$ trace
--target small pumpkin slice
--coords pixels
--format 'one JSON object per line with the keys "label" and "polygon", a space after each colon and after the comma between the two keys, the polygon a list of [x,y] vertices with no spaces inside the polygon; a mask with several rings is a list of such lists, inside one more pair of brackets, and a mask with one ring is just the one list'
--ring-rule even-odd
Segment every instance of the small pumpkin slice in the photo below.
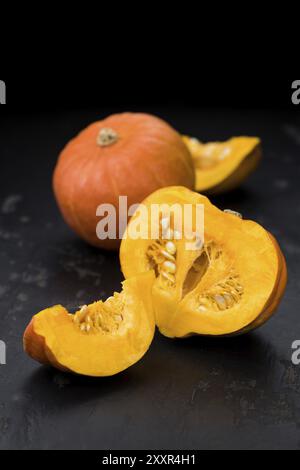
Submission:
{"label": "small pumpkin slice", "polygon": [[262,157],[261,143],[260,139],[252,137],[236,137],[224,142],[203,143],[196,139],[183,135],[183,139],[192,154],[196,172],[196,190],[203,193],[212,194],[219,194],[237,188],[257,167]]}
{"label": "small pumpkin slice", "polygon": [[[194,334],[214,336],[222,336],[245,333],[264,324],[273,314],[280,302],[286,288],[287,274],[285,259],[276,241],[263,227],[252,221],[244,220],[232,211],[221,211],[211,203],[206,197],[181,187],[170,187],[153,193],[143,203],[150,213],[154,204],[185,207],[189,203],[193,208],[200,204],[204,206],[204,240],[196,250],[188,250],[187,239],[167,241],[163,239],[153,240],[132,240],[129,236],[131,224],[135,222],[135,216],[131,219],[121,246],[121,267],[126,278],[134,273],[155,269],[156,279],[153,285],[153,298],[157,324],[161,332],[168,337],[185,337]],[[174,234],[173,226],[168,228]]]}
{"label": "small pumpkin slice", "polygon": [[151,293],[154,276],[153,271],[123,282],[123,290],[104,302],[100,301],[84,307],[73,315],[60,305],[46,309],[33,317],[24,334],[24,348],[28,355],[40,363],[51,365],[61,370],[73,372],[80,375],[100,377],[114,375],[130,367],[142,358],[150,346],[154,335],[155,325]]}

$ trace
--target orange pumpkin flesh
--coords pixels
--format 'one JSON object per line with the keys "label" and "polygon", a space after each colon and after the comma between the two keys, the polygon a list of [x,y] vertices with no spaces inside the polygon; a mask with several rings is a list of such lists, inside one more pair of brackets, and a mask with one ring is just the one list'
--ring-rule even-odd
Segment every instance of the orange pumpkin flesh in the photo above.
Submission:
{"label": "orange pumpkin flesh", "polygon": [[[128,196],[128,207],[141,201],[152,192],[165,186],[180,184],[192,189],[195,181],[194,166],[190,153],[178,133],[162,120],[151,115],[135,113],[126,113],[111,116],[101,121],[93,123],[72,140],[68,144],[61,153],[54,173],[53,182],[54,190],[58,205],[65,220],[76,233],[90,244],[107,249],[117,249],[121,241],[108,239],[100,240],[96,234],[96,227],[101,218],[96,215],[97,207],[102,204],[112,204],[116,209],[118,215],[119,196]],[[124,222],[126,228],[127,218]]]}
{"label": "orange pumpkin flesh", "polygon": [[191,152],[194,162],[196,174],[196,190],[201,193],[212,194],[218,194],[226,192],[236,188],[241,185],[246,178],[257,168],[262,156],[261,143],[260,139],[251,137],[239,137],[233,138],[225,142],[215,142],[204,144],[196,139],[185,136],[183,136],[183,140]]}
{"label": "orange pumpkin flesh", "polygon": [[[121,246],[120,255],[122,270],[126,277],[155,268],[156,278],[153,288],[153,298],[157,324],[161,332],[168,337],[184,337],[194,334],[221,336],[246,332],[261,325],[271,317],[278,305],[285,290],[287,275],[285,260],[275,239],[262,227],[255,222],[244,220],[219,210],[205,197],[181,187],[171,187],[155,192],[142,203],[150,210],[151,204],[193,204],[203,204],[205,220],[204,231],[205,238],[204,245],[194,252],[186,249],[186,240],[172,240],[176,247],[176,251],[173,271],[166,274],[163,254],[166,250],[166,242],[161,240],[131,240],[128,234],[135,217],[132,218]],[[153,255],[153,245],[157,251]]]}
{"label": "orange pumpkin flesh", "polygon": [[24,334],[24,349],[30,357],[43,364],[51,365],[63,371],[69,371],[77,374],[97,377],[114,375],[130,367],[142,358],[148,349],[154,336],[155,326],[151,292],[154,278],[153,272],[149,272],[141,276],[123,282],[123,290],[121,294],[116,294],[105,302],[96,302],[89,306],[84,307],[72,316],[63,306],[56,306],[43,311],[33,317]]}

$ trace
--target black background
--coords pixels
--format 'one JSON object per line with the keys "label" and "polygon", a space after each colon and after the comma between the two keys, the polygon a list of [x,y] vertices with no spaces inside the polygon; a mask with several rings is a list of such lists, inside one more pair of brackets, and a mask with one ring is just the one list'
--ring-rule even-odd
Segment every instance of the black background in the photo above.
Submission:
{"label": "black background", "polygon": [[[7,366],[0,366],[0,449],[168,449],[219,449],[300,448],[300,368],[291,364],[291,343],[300,338],[299,311],[299,269],[300,246],[299,238],[300,108],[291,104],[291,80],[259,78],[211,79],[197,75],[184,80],[144,71],[132,78],[123,73],[113,78],[104,73],[80,75],[75,71],[66,75],[48,74],[22,75],[22,79],[0,76],[7,84],[7,106],[0,106],[0,148],[1,170],[0,205],[0,338],[7,343]],[[167,120],[178,130],[206,140],[223,139],[242,134],[259,135],[263,140],[264,160],[258,171],[237,191],[212,199],[220,208],[232,208],[261,223],[277,237],[287,258],[290,279],[286,295],[276,316],[259,331],[240,338],[224,339],[193,338],[182,341],[171,341],[157,334],[154,343],[143,361],[117,377],[106,379],[89,379],[67,375],[35,364],[22,352],[22,333],[31,316],[46,306],[61,303],[68,307],[106,297],[119,288],[122,279],[117,254],[95,250],[76,238],[61,220],[51,191],[51,176],[59,152],[68,140],[89,123],[108,114],[127,110],[151,112]],[[9,206],[7,198],[17,196]]]}

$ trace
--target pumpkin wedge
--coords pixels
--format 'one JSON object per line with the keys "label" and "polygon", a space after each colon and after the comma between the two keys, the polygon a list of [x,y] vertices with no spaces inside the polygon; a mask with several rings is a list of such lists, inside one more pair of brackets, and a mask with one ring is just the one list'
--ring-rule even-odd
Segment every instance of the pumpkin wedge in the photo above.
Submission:
{"label": "pumpkin wedge", "polygon": [[154,276],[152,271],[137,277],[127,280],[123,284],[123,290],[104,302],[100,301],[80,309],[73,315],[60,305],[46,309],[33,317],[24,334],[24,348],[28,355],[40,363],[51,365],[61,370],[87,376],[112,376],[128,368],[140,360],[148,349],[154,336],[155,326],[151,292]]}
{"label": "pumpkin wedge", "polygon": [[205,144],[194,138],[183,136],[184,141],[192,155],[195,167],[196,175],[196,190],[202,193],[213,194],[220,194],[236,188],[257,168],[262,156],[261,143],[260,139],[252,137],[236,137],[224,142],[214,142]]}
{"label": "pumpkin wedge", "polygon": [[[162,207],[178,205],[182,207],[189,204],[195,207],[200,204],[204,209],[204,239],[197,245],[197,249],[191,250],[185,237],[180,238],[172,225],[172,214],[167,220],[163,211],[159,223],[163,226],[158,239],[146,239],[132,240],[129,235],[131,225],[135,220],[135,215],[131,220],[121,245],[120,256],[122,271],[126,277],[154,269],[156,274],[156,279],[153,285],[153,301],[157,324],[161,332],[167,337],[184,337],[194,334],[219,336],[244,333],[260,326],[270,318],[276,309],[284,293],[287,279],[287,272],[285,260],[277,242],[263,227],[252,221],[244,220],[231,211],[223,212],[210,203],[206,197],[182,187],[170,187],[155,192],[144,201],[143,205],[147,208],[149,217],[151,217],[151,207],[158,204]],[[139,216],[142,224],[147,211],[143,211]],[[168,234],[167,240],[162,234],[167,228]]]}

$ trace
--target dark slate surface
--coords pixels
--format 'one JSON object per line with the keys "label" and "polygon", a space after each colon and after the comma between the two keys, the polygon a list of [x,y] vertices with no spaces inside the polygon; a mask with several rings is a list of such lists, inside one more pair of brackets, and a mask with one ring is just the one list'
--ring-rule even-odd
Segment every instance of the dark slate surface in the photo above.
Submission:
{"label": "dark slate surface", "polygon": [[244,337],[229,339],[194,338],[181,341],[171,341],[157,334],[151,349],[142,362],[116,377],[107,379],[87,379],[64,374],[35,364],[22,352],[22,333],[31,316],[42,308],[58,303],[70,306],[105,297],[118,289],[122,279],[117,254],[98,251],[84,244],[73,235],[60,218],[51,192],[51,174],[59,151],[67,140],[88,123],[116,109],[8,117],[1,122],[0,133],[1,180],[0,191],[0,338],[7,343],[7,365],[0,365],[0,449],[7,449],[147,449],[300,448],[300,368],[291,364],[291,343],[300,337],[299,305],[300,273],[300,241],[299,237],[300,205],[299,181],[300,173],[300,115],[283,112],[167,110],[147,109],[167,119],[177,128],[206,140],[221,139],[240,134],[260,135],[263,139],[265,156],[261,169],[239,190],[213,201],[222,208],[232,208],[261,223],[279,239],[287,259],[290,279],[286,295],[276,316],[259,331]]}

